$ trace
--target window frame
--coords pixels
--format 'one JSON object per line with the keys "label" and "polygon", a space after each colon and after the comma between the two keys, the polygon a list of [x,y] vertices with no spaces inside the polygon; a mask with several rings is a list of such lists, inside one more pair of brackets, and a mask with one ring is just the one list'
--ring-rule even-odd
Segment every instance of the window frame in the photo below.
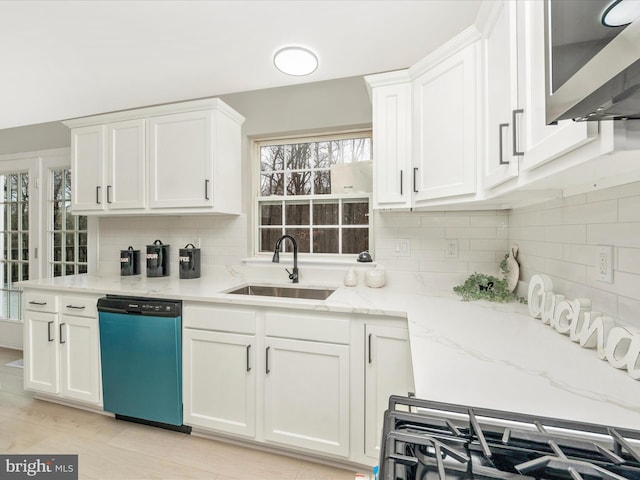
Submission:
{"label": "window frame", "polygon": [[[368,229],[368,252],[374,251],[374,217],[372,209],[372,193],[355,193],[295,195],[273,195],[266,197],[261,196],[261,163],[260,148],[265,145],[304,143],[365,137],[369,137],[371,141],[371,151],[373,156],[373,140],[372,129],[363,129],[329,132],[314,134],[284,135],[283,136],[254,138],[252,142],[250,159],[251,165],[251,194],[252,198],[251,219],[251,253],[254,259],[271,261],[273,252],[265,251],[259,251],[260,243],[260,202],[272,202],[295,201],[297,196],[303,202],[310,202],[310,210],[314,201],[340,201],[339,213],[342,211],[342,201],[355,200],[366,200],[369,206],[368,221],[368,227],[356,227]],[[331,263],[351,263],[357,258],[359,253],[315,253],[299,252],[298,257],[299,261]],[[291,249],[285,241],[285,249],[280,258],[288,259],[292,256]],[[340,220],[335,226],[339,230],[356,226],[342,224]],[[295,228],[299,226],[284,224],[281,228]],[[337,241],[342,244],[342,237]],[[313,228],[314,224],[308,227]],[[326,225],[317,225],[322,227]]]}
{"label": "window frame", "polygon": [[[53,195],[51,178],[53,171],[62,169],[71,170],[71,164],[70,149],[63,149],[63,151],[55,151],[48,155],[41,156],[39,179],[41,193],[39,204],[41,216],[42,233],[39,237],[41,247],[39,251],[44,253],[38,256],[39,267],[42,275],[37,278],[54,278],[52,268],[53,240],[50,234],[53,226],[52,222],[51,199]],[[87,264],[87,274],[93,274],[97,273],[98,245],[97,239],[98,219],[91,215],[87,215],[87,247],[88,251]]]}

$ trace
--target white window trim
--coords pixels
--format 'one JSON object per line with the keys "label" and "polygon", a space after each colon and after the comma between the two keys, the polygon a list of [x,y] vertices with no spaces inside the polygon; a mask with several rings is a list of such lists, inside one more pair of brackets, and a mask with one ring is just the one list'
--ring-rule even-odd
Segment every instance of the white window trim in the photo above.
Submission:
{"label": "white window trim", "polygon": [[40,237],[41,226],[40,219],[40,212],[41,208],[40,199],[39,176],[39,157],[37,152],[24,153],[0,156],[0,174],[6,174],[18,172],[28,172],[29,176],[29,279],[40,278],[40,263],[35,254],[41,252]]}
{"label": "white window trim", "polygon": [[[28,171],[30,179],[29,189],[30,203],[29,228],[30,235],[29,250],[29,279],[36,280],[46,277],[48,273],[48,254],[50,245],[46,226],[50,220],[50,213],[48,209],[48,199],[51,194],[49,180],[51,170],[59,168],[71,168],[70,148],[57,148],[55,149],[0,155],[0,174],[22,171]],[[98,263],[98,219],[93,216],[88,216],[88,274],[96,274]]]}
{"label": "white window trim", "polygon": [[[40,175],[41,181],[44,185],[40,209],[43,213],[44,217],[41,224],[44,229],[41,241],[44,247],[43,252],[39,257],[40,265],[40,269],[43,278],[51,276],[49,255],[53,252],[52,240],[49,234],[52,228],[52,216],[50,199],[53,195],[51,181],[51,172],[55,170],[71,168],[70,155],[70,149],[63,149],[59,155],[53,155],[42,158]],[[98,262],[97,248],[98,228],[98,219],[90,215],[87,218],[87,241],[88,257],[87,274],[96,274]]]}
{"label": "white window trim", "polygon": [[[336,140],[352,138],[358,134],[368,134],[373,139],[371,129],[357,129],[344,131],[326,132],[314,134],[285,135],[284,136],[252,138],[250,148],[251,182],[250,241],[251,257],[243,259],[243,263],[262,263],[271,262],[273,253],[257,251],[260,243],[258,223],[259,215],[259,198],[260,160],[260,145],[267,143],[291,143],[296,142],[301,143],[318,141],[322,136]],[[351,264],[358,258],[358,254],[298,253],[298,264],[336,266]],[[367,194],[347,194],[337,195],[329,194],[304,196],[305,200],[312,199],[359,198],[369,198],[369,252],[375,252],[374,239],[374,218],[372,206],[372,193]],[[292,253],[283,252],[279,255],[281,263],[292,263]],[[283,199],[291,200],[293,196],[272,196],[275,202]],[[375,263],[367,263],[367,265],[375,265]]]}

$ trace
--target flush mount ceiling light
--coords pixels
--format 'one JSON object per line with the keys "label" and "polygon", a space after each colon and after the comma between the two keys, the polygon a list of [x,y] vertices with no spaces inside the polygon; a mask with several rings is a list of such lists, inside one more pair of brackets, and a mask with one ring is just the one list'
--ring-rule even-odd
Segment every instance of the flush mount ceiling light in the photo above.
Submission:
{"label": "flush mount ceiling light", "polygon": [[286,74],[296,76],[302,76],[311,74],[318,68],[318,60],[316,55],[306,48],[293,46],[282,48],[275,53],[273,61],[277,69]]}
{"label": "flush mount ceiling light", "polygon": [[627,25],[640,17],[640,0],[615,0],[608,5],[602,14],[601,21],[604,26],[611,27],[617,27]]}

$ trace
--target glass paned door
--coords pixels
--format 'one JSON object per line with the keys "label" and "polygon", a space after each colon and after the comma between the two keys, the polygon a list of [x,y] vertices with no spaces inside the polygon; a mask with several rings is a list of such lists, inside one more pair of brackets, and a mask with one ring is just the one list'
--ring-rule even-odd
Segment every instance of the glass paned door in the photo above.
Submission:
{"label": "glass paned door", "polygon": [[2,209],[2,214],[0,218],[0,241],[2,252],[0,275],[0,318],[20,319],[20,291],[13,285],[17,282],[29,279],[29,174],[25,172],[0,174],[0,205]]}
{"label": "glass paned door", "polygon": [[51,171],[51,188],[52,194],[49,201],[51,218],[49,232],[51,249],[49,259],[50,275],[55,277],[60,276],[87,273],[88,263],[88,250],[87,217],[82,215],[72,215],[71,210],[71,172],[67,169],[57,169]]}

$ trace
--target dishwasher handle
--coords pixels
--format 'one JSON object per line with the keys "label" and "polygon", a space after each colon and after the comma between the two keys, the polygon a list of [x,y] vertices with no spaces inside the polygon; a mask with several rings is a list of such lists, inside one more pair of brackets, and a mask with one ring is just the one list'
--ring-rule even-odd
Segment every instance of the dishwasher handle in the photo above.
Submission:
{"label": "dishwasher handle", "polygon": [[98,312],[117,313],[121,314],[125,314],[130,313],[125,309],[115,308],[113,307],[102,306],[98,307]]}

